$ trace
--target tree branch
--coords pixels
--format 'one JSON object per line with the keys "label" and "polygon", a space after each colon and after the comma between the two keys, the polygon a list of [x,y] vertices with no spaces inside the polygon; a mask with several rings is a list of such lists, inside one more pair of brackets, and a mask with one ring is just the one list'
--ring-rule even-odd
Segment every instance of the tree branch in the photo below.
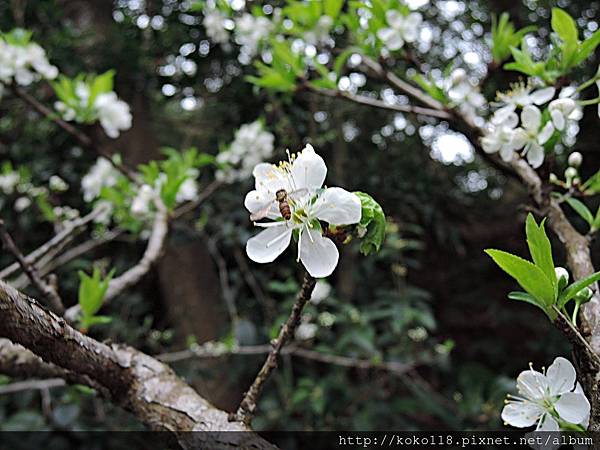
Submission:
{"label": "tree branch", "polygon": [[[76,331],[63,319],[46,310],[34,300],[27,297],[5,283],[0,281],[0,336],[19,344],[28,350],[5,341],[0,346],[0,370],[13,375],[21,368],[30,376],[44,373],[53,377],[59,374],[70,382],[77,382],[99,390],[116,404],[130,411],[141,421],[153,429],[173,431],[182,439],[191,438],[185,431],[249,431],[248,427],[238,422],[229,422],[227,413],[216,408],[199,395],[167,366],[153,358],[127,346],[114,344],[108,345],[97,341]],[[224,433],[219,435],[219,442],[226,448],[245,448],[269,449],[276,448],[253,433]],[[214,440],[212,435],[204,433],[194,433],[193,440]],[[208,448],[206,442],[198,448]],[[33,354],[43,355],[43,360]]]}
{"label": "tree branch", "polygon": [[277,366],[277,359],[282,349],[293,334],[300,321],[303,308],[310,299],[316,283],[314,278],[306,274],[300,291],[292,308],[290,315],[285,323],[280,330],[278,337],[274,340],[272,349],[268,355],[266,360],[241,402],[236,413],[231,416],[231,419],[239,420],[246,424],[249,424],[256,409],[256,404],[267,380],[272,372]]}
{"label": "tree branch", "polygon": [[17,260],[23,271],[28,277],[34,285],[47,300],[52,310],[61,316],[64,311],[64,306],[61,299],[56,290],[52,285],[44,281],[38,272],[34,265],[28,264],[25,258],[12,238],[6,228],[4,221],[0,219],[0,240],[2,241],[4,248],[11,252]]}

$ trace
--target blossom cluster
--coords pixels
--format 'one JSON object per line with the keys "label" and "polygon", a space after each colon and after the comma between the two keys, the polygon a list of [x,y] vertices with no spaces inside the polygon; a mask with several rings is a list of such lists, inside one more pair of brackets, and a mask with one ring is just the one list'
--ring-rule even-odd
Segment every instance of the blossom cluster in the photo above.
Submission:
{"label": "blossom cluster", "polygon": [[82,81],[76,81],[72,96],[62,99],[54,104],[55,109],[59,112],[64,120],[88,123],[98,120],[108,136],[112,138],[117,138],[121,132],[130,129],[132,125],[132,117],[129,106],[126,102],[120,100],[114,91],[104,92],[93,94],[89,83]]}
{"label": "blossom cluster", "polygon": [[233,141],[226,150],[218,154],[216,159],[219,164],[225,165],[225,167],[217,171],[216,176],[218,180],[230,183],[241,180],[247,179],[252,173],[254,166],[271,158],[273,154],[274,144],[274,136],[271,132],[266,131],[261,121],[258,120],[251,123],[242,125],[235,133],[235,137]]}
{"label": "blossom cluster", "polygon": [[577,96],[577,91],[575,87],[569,86],[561,89],[557,98],[555,87],[548,87],[536,89],[530,84],[516,84],[511,91],[498,94],[499,106],[486,126],[481,143],[484,150],[488,153],[498,152],[504,161],[510,161],[513,157],[515,151],[521,151],[533,169],[541,166],[545,157],[544,145],[557,133],[564,133],[570,123],[578,121],[582,118],[582,111],[576,100]]}
{"label": "blossom cluster", "polygon": [[[268,263],[273,261],[290,245],[293,234],[297,239],[298,257],[310,275],[316,278],[323,278],[329,276],[338,264],[339,252],[333,240],[323,235],[323,222],[330,226],[340,226],[356,224],[361,220],[362,211],[361,200],[357,195],[338,187],[322,188],[327,172],[327,168],[322,158],[316,153],[311,145],[307,145],[299,154],[277,165],[262,163],[254,167],[255,188],[246,195],[244,205],[254,215],[263,215],[273,221],[269,222],[255,222],[256,226],[266,229],[247,241],[246,251],[250,259],[259,263]],[[278,192],[286,192],[290,215],[289,220],[283,220],[281,209],[276,200]]]}
{"label": "blossom cluster", "polygon": [[486,106],[486,99],[481,93],[478,86],[470,79],[466,71],[462,68],[458,68],[453,70],[448,78],[444,80],[444,89],[449,99],[458,109],[461,114],[471,122],[476,123],[480,120],[479,112]]}
{"label": "blossom cluster", "polygon": [[53,65],[49,63],[44,49],[37,44],[29,41],[30,35],[22,30],[15,30],[11,33],[0,37],[0,83],[10,84],[13,81],[19,85],[26,86],[43,78],[51,80],[58,76],[58,69]]}
{"label": "blossom cluster", "polygon": [[576,378],[576,372],[572,364],[563,357],[557,357],[547,370],[542,372],[536,371],[531,366],[529,370],[521,372],[517,379],[517,388],[519,396],[509,395],[501,415],[506,424],[520,428],[524,428],[537,424],[536,431],[559,431],[559,429],[587,429],[589,420],[590,404]]}

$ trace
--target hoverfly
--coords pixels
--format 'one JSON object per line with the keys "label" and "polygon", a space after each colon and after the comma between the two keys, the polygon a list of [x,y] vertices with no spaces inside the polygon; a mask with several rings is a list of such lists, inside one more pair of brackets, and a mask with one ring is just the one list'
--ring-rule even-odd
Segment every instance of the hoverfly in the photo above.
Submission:
{"label": "hoverfly", "polygon": [[265,218],[268,214],[274,202],[277,202],[279,211],[283,219],[287,221],[291,219],[292,213],[290,203],[300,198],[308,193],[308,189],[304,188],[303,189],[299,189],[289,193],[284,189],[279,189],[275,194],[275,199],[268,202],[260,210],[255,213],[251,214],[250,219],[252,221],[256,221]]}

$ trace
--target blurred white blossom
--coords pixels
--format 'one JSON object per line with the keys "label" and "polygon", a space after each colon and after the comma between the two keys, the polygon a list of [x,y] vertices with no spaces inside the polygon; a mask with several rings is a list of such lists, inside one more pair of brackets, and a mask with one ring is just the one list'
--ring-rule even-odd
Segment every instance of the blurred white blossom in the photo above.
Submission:
{"label": "blurred white blossom", "polygon": [[155,191],[151,185],[143,184],[139,189],[136,195],[133,199],[131,205],[131,213],[136,216],[144,216],[150,213],[152,203],[155,197]]}
{"label": "blurred white blossom", "polygon": [[58,75],[58,69],[54,66],[50,64],[42,47],[35,43],[29,42],[22,45],[12,45],[0,37],[0,82],[6,83],[10,83],[14,80],[19,85],[26,86],[40,79],[55,79]]}
{"label": "blurred white blossom", "polygon": [[235,19],[235,38],[237,43],[242,47],[242,51],[246,53],[249,56],[253,56],[257,53],[260,42],[267,38],[272,30],[273,26],[272,22],[267,17],[256,17],[249,13],[245,13],[240,17]]}
{"label": "blurred white blossom", "polygon": [[419,33],[419,28],[422,22],[422,17],[420,13],[410,13],[406,16],[397,10],[388,10],[386,13],[386,20],[389,26],[378,30],[377,36],[383,43],[388,50],[393,51],[398,50],[404,46],[405,42],[408,43],[414,42],[418,37]]}
{"label": "blurred white blossom", "polygon": [[318,280],[315,285],[310,301],[315,304],[319,304],[320,303],[327,298],[328,298],[331,292],[331,285],[327,281],[323,280]]}
{"label": "blurred white blossom", "polygon": [[103,128],[107,135],[112,138],[117,138],[121,131],[128,130],[132,124],[132,117],[128,104],[118,98],[115,92],[102,93],[95,99],[94,106],[97,111],[98,117]]}
{"label": "blurred white blossom", "polygon": [[203,25],[205,28],[207,36],[216,44],[224,44],[228,42],[229,38],[229,32],[225,27],[227,16],[217,9],[215,8],[205,8],[203,14],[204,14]]}
{"label": "blurred white blossom", "polygon": [[13,193],[16,187],[20,181],[20,176],[18,172],[11,172],[5,173],[0,175],[0,190],[5,194],[9,195]]}
{"label": "blurred white blossom", "polygon": [[82,179],[81,185],[85,201],[90,202],[99,196],[102,188],[106,186],[108,187],[112,186],[116,183],[119,176],[119,173],[107,159],[100,157],[96,162]]}
{"label": "blurred white blossom", "polygon": [[217,179],[229,183],[246,179],[251,176],[254,166],[271,158],[273,154],[274,144],[274,135],[265,130],[261,122],[258,120],[249,124],[242,125],[236,133],[234,140],[230,145],[228,149],[222,152],[217,155],[217,163],[228,165],[228,167],[218,170],[216,174]]}

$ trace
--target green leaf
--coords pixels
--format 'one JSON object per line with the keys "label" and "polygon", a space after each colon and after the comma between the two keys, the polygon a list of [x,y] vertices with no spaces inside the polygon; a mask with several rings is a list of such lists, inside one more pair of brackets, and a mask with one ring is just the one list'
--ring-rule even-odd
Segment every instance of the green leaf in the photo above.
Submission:
{"label": "green leaf", "polygon": [[566,201],[591,227],[594,223],[594,217],[592,213],[585,204],[580,201],[576,199],[571,197],[567,197]]}
{"label": "green leaf", "polygon": [[517,291],[513,291],[508,294],[508,298],[514,300],[522,301],[544,309],[545,305],[544,304],[540,304],[538,300],[529,294],[525,292]]}
{"label": "green leaf", "polygon": [[577,295],[580,291],[589,286],[599,281],[600,281],[600,271],[589,276],[575,282],[566,288],[561,294],[559,298],[558,305],[561,309],[566,303]]}
{"label": "green leaf", "polygon": [[344,3],[344,0],[324,0],[323,9],[324,13],[334,19],[336,19]]}
{"label": "green leaf", "polygon": [[529,250],[535,265],[540,268],[551,282],[557,294],[557,280],[554,267],[551,245],[544,228],[544,219],[538,226],[532,214],[529,213],[526,222],[526,233]]}
{"label": "green leaf", "polygon": [[555,299],[554,288],[551,282],[541,269],[532,263],[510,253],[499,250],[492,249],[488,249],[484,251],[507,273],[517,281],[524,290],[548,308],[553,304]]}
{"label": "green leaf", "polygon": [[590,37],[580,44],[574,63],[577,65],[579,64],[589,57],[600,43],[600,30],[596,30]]}
{"label": "green leaf", "polygon": [[578,33],[576,24],[573,18],[565,11],[559,8],[553,8],[552,13],[551,24],[552,28],[564,42],[568,44],[577,43],[578,37]]}
{"label": "green leaf", "polygon": [[360,252],[366,255],[379,251],[385,237],[386,221],[384,212],[380,205],[368,194],[361,192],[353,192],[360,198],[362,211],[361,218],[358,228],[363,230],[364,234],[359,236],[362,240],[360,247]]}

